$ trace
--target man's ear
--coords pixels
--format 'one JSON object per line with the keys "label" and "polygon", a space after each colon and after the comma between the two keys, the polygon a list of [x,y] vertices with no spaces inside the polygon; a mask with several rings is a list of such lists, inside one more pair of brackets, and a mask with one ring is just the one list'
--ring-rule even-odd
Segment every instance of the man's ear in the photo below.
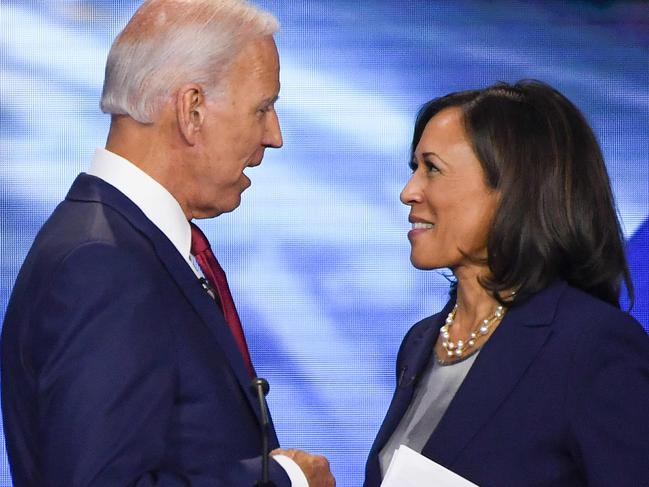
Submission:
{"label": "man's ear", "polygon": [[179,130],[186,142],[192,146],[196,144],[198,136],[203,125],[205,114],[205,96],[203,90],[198,84],[190,83],[181,87],[178,91],[176,102],[176,114]]}

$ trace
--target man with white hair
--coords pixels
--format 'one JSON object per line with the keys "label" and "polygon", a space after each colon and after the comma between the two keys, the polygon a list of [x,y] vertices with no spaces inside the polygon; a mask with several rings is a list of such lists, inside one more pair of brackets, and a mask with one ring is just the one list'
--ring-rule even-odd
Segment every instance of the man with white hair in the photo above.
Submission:
{"label": "man with white hair", "polygon": [[[261,407],[249,384],[255,373],[225,275],[194,219],[210,218],[235,209],[250,182],[243,169],[261,164],[265,149],[282,147],[282,137],[274,105],[279,93],[279,59],[272,35],[278,28],[275,18],[242,0],[146,0],[116,39],[108,57],[101,107],[113,117],[105,149],[98,149],[88,172],[78,176],[68,194],[41,229],[21,269],[6,313],[2,341],[2,402],[9,459],[15,486],[26,486],[252,486],[261,476]],[[327,459],[298,450],[276,450],[269,466],[269,479],[278,486],[334,486]],[[271,449],[279,447],[272,423],[269,432]]]}

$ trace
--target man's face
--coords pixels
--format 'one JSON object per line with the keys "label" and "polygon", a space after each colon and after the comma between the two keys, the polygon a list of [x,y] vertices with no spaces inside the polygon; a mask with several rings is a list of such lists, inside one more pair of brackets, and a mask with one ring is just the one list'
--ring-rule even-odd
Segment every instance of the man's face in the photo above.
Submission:
{"label": "man's face", "polygon": [[279,59],[274,40],[269,36],[246,45],[235,59],[223,84],[224,93],[206,98],[205,115],[196,156],[191,164],[192,186],[188,201],[192,216],[200,218],[211,217],[234,210],[240,204],[242,192],[251,185],[251,181],[243,172],[245,168],[260,165],[266,147],[282,147],[282,137],[278,119],[274,106],[280,89],[279,76]]}

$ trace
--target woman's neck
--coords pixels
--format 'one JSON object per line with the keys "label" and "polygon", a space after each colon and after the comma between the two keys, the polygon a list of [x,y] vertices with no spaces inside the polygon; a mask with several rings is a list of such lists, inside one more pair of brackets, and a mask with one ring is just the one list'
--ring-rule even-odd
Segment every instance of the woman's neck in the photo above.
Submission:
{"label": "woman's neck", "polygon": [[456,300],[457,306],[453,328],[453,336],[457,339],[463,338],[472,332],[476,327],[479,322],[493,314],[499,304],[489,291],[485,290],[479,282],[479,277],[485,274],[478,269],[464,269],[461,271],[456,271],[457,285],[457,296]]}

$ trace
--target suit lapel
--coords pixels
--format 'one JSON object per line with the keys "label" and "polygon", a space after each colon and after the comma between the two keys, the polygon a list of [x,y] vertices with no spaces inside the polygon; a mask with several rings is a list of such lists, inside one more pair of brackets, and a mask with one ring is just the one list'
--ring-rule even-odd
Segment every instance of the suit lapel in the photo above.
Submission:
{"label": "suit lapel", "polygon": [[66,198],[73,200],[98,202],[109,206],[124,216],[131,224],[151,242],[160,260],[198,314],[214,336],[242,390],[258,420],[262,421],[257,398],[250,387],[251,381],[247,368],[221,311],[214,301],[205,291],[184,259],[166,236],[148,219],[136,205],[119,191],[102,180],[93,176],[82,174],[77,177]]}
{"label": "suit lapel", "polygon": [[446,313],[441,312],[431,318],[429,324],[422,326],[422,330],[416,330],[414,336],[410,337],[401,354],[403,358],[398,367],[397,387],[384,421],[376,438],[375,445],[379,452],[391,436],[409,406],[417,383],[419,374],[423,371],[431,356],[438,332],[443,323]]}
{"label": "suit lapel", "polygon": [[170,241],[166,237],[162,239],[152,239],[156,252],[167,269],[189,301],[216,338],[219,345],[227,359],[228,363],[256,413],[259,417],[257,402],[250,388],[251,378],[242,356],[231,332],[219,307],[203,288],[193,272]]}
{"label": "suit lapel", "polygon": [[413,331],[413,336],[408,336],[404,343],[404,347],[400,354],[401,359],[398,365],[397,387],[385,418],[373,444],[369,455],[366,470],[366,485],[380,485],[380,477],[379,454],[394,432],[409,406],[417,384],[419,376],[423,371],[430,359],[439,330],[453,305],[454,301],[448,303],[441,312],[424,321],[428,321]]}
{"label": "suit lapel", "polygon": [[524,304],[509,311],[497,329],[481,351],[436,429],[422,451],[424,455],[433,459],[444,465],[451,466],[463,449],[494,414],[522,377],[550,335],[551,331],[550,323],[555,313],[558,298],[565,287],[565,283],[557,283],[543,291]]}

